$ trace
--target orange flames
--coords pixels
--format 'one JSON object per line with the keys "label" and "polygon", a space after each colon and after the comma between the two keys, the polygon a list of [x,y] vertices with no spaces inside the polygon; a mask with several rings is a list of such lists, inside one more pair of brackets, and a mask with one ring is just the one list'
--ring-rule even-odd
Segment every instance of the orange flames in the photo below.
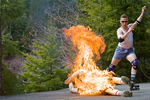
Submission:
{"label": "orange flames", "polygon": [[80,69],[86,70],[86,73],[84,74],[79,74],[79,79],[76,78],[75,81],[75,86],[80,89],[79,90],[80,95],[96,95],[103,94],[107,88],[113,88],[114,83],[112,82],[111,81],[112,74],[109,72],[105,70],[101,70],[97,67],[95,62],[94,59],[94,58],[97,60],[101,59],[100,54],[104,52],[105,50],[106,45],[105,45],[103,37],[101,35],[97,36],[92,30],[90,27],[84,27],[83,25],[80,25],[76,26],[72,26],[71,28],[67,29],[66,28],[64,29],[65,39],[70,38],[74,46],[77,47],[78,51],[77,56],[74,61],[74,64],[72,68],[72,74]]}

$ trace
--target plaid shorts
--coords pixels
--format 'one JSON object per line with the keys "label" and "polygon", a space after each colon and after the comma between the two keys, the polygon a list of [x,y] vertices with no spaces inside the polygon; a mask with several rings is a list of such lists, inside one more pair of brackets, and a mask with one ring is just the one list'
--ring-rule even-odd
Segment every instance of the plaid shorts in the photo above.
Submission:
{"label": "plaid shorts", "polygon": [[134,48],[132,47],[129,49],[125,49],[121,48],[118,46],[115,51],[113,58],[120,60],[121,59],[125,58],[130,54],[136,54],[134,52]]}

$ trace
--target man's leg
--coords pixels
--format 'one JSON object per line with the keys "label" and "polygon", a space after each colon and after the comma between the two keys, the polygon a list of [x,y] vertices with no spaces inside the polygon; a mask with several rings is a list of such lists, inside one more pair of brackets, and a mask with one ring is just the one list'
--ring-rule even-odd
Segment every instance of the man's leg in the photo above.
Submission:
{"label": "man's leg", "polygon": [[129,55],[126,57],[127,60],[131,62],[132,66],[131,71],[131,82],[132,80],[134,84],[135,83],[135,79],[138,67],[138,61],[136,60],[137,58],[135,54],[133,53]]}
{"label": "man's leg", "polygon": [[110,65],[106,70],[111,71],[113,71],[115,67],[116,65],[117,67],[117,63],[118,64],[120,60],[113,58]]}
{"label": "man's leg", "polygon": [[133,84],[128,77],[124,76],[120,77],[122,78],[118,77],[112,77],[112,81],[116,83],[117,84],[121,84],[125,85],[126,83],[131,89],[133,86]]}
{"label": "man's leg", "polygon": [[120,77],[112,77],[112,81],[116,83],[117,84],[124,84],[122,85],[127,84],[123,82]]}
{"label": "man's leg", "polygon": [[105,92],[111,95],[115,95],[127,97],[131,97],[132,96],[132,92],[126,91],[120,91],[116,89],[112,89],[110,88],[105,91]]}

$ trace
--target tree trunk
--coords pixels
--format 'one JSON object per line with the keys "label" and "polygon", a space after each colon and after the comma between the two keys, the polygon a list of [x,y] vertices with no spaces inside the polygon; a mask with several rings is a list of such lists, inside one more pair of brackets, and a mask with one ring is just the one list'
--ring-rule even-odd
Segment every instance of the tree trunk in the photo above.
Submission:
{"label": "tree trunk", "polygon": [[2,32],[1,27],[1,22],[2,8],[2,0],[1,0],[1,4],[0,15],[0,94],[2,97],[3,93],[3,84],[2,79],[3,81],[2,72],[3,68],[2,67],[2,34],[1,36]]}

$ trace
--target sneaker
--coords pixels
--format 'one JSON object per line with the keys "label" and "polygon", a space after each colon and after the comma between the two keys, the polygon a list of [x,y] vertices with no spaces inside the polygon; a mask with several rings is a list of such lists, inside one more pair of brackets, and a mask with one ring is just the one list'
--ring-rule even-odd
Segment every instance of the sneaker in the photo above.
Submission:
{"label": "sneaker", "polygon": [[129,78],[125,76],[123,76],[122,75],[121,80],[125,83],[131,88],[134,86],[133,82],[131,82]]}
{"label": "sneaker", "polygon": [[124,90],[122,96],[127,97],[131,97],[132,96],[132,92],[130,92],[126,90],[125,92]]}

